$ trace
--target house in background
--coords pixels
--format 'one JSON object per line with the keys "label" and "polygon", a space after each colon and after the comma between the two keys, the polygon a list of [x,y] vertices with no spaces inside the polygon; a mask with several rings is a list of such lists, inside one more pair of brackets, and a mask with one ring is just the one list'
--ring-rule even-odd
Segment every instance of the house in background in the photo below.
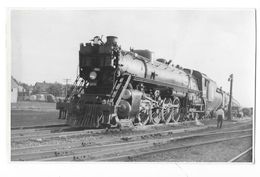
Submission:
{"label": "house in background", "polygon": [[48,93],[47,89],[48,91],[48,89],[51,85],[51,83],[48,83],[44,81],[42,82],[36,82],[34,87],[35,91],[36,89],[38,93],[43,94]]}
{"label": "house in background", "polygon": [[25,100],[26,94],[27,96],[27,91],[26,90],[23,86],[19,84],[18,87],[18,101],[22,101]]}
{"label": "house in background", "polygon": [[11,76],[11,103],[16,103],[18,99],[18,97],[19,85],[15,79]]}
{"label": "house in background", "polygon": [[16,103],[18,101],[23,101],[27,93],[26,89],[22,86],[23,85],[19,83],[21,82],[18,82],[12,75],[11,78],[11,103]]}

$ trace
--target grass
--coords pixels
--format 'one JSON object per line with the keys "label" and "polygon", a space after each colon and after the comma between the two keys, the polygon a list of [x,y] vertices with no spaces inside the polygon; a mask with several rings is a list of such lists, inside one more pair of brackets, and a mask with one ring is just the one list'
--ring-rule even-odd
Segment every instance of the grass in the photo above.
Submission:
{"label": "grass", "polygon": [[56,109],[56,103],[41,102],[37,102],[21,101],[23,102],[11,103],[11,110],[32,110],[49,111],[55,111]]}
{"label": "grass", "polygon": [[11,127],[27,126],[46,125],[60,124],[64,124],[66,122],[63,120],[58,120],[59,112],[57,109],[56,111],[56,105],[55,103],[37,102],[20,102],[16,103],[12,103],[11,106]]}

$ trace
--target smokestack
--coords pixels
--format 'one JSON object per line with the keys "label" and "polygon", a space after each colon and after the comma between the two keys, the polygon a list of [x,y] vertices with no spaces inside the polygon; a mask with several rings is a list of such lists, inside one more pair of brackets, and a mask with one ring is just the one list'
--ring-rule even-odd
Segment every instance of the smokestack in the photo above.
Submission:
{"label": "smokestack", "polygon": [[117,45],[117,39],[119,39],[115,36],[107,36],[107,39],[106,44],[115,45]]}

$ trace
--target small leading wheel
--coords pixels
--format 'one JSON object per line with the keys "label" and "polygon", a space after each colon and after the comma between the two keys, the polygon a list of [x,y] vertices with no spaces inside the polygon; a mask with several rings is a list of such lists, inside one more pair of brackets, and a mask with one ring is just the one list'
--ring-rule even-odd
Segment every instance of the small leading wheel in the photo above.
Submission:
{"label": "small leading wheel", "polygon": [[162,106],[162,119],[165,123],[169,123],[171,121],[172,117],[172,116],[174,109],[171,98],[166,98],[163,103]]}

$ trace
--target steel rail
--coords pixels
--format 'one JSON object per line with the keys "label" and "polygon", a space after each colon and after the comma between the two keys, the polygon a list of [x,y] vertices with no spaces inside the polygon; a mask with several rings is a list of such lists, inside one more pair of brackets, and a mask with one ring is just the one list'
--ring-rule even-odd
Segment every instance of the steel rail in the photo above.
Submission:
{"label": "steel rail", "polygon": [[[45,134],[44,136],[40,135],[20,136],[15,136],[11,137],[11,140],[14,141],[21,141],[40,138],[42,139],[45,139],[50,138],[48,139],[55,138],[60,138],[65,137],[78,136],[91,134],[98,133],[106,133],[107,131],[103,129],[101,130],[97,130],[93,129],[95,130],[84,130],[80,131],[66,132],[53,133],[49,134]],[[200,129],[206,129],[210,127],[211,126],[203,126],[205,127],[200,127]],[[159,132],[155,132],[151,133],[148,133],[152,135],[156,133],[161,133]],[[166,133],[171,132],[173,131],[173,130],[168,130]],[[177,130],[181,132],[184,132],[184,130]],[[195,129],[199,127],[196,127],[192,129]],[[176,130],[174,130],[175,131],[178,131]],[[146,135],[148,135],[147,133]]]}
{"label": "steel rail", "polygon": [[19,154],[12,155],[11,159],[14,160],[36,160],[40,159],[45,160],[58,159],[65,158],[69,158],[72,157],[68,155],[71,155],[80,154],[80,152],[82,152],[87,151],[87,152],[91,151],[91,150],[95,152],[96,151],[100,152],[101,149],[108,148],[115,148],[119,146],[124,146],[139,145],[142,143],[136,142],[126,142],[124,143],[111,144],[101,145],[90,146],[86,147],[82,146],[75,148],[60,150],[53,150],[42,152],[35,152],[31,153]]}
{"label": "steel rail", "polygon": [[[167,143],[178,140],[183,140],[188,138],[188,137],[187,137],[183,138],[177,139],[179,138],[174,139],[174,138],[158,140],[147,140],[147,143],[143,142],[138,143],[138,145],[134,147],[128,147],[130,146],[126,147],[128,148],[120,147],[116,149],[117,151],[115,152],[115,149],[111,149],[100,151],[94,154],[97,154],[96,158],[93,157],[93,153],[88,152],[89,155],[92,155],[92,159],[89,159],[90,160],[96,161],[100,161],[97,159],[103,158],[102,155],[104,156],[105,155],[118,154],[120,152],[122,153],[131,150],[131,151],[136,150],[141,150],[141,148],[146,148],[153,147],[157,145],[167,144]],[[83,160],[89,160],[83,158],[84,159],[81,159],[82,157],[87,157],[86,154],[81,154],[74,156],[74,159],[78,157],[79,157],[79,159]],[[192,138],[193,137],[189,137],[190,138]],[[101,154],[102,153],[104,154]]]}
{"label": "steel rail", "polygon": [[46,129],[47,128],[41,129],[32,129],[28,131],[11,132],[11,138],[19,139],[19,138],[23,137],[23,138],[27,137],[31,137],[42,136],[48,135],[56,133],[72,132],[81,131],[76,129],[72,129],[69,127],[65,126],[63,127],[58,127]]}
{"label": "steel rail", "polygon": [[38,128],[24,129],[11,130],[11,137],[16,137],[29,135],[34,134],[45,134],[50,133],[55,131],[59,132],[58,131],[66,130],[66,128],[70,128],[70,126],[66,125],[62,126],[58,126],[42,127]]}
{"label": "steel rail", "polygon": [[[152,137],[156,137],[153,135],[159,135],[159,133],[169,135],[177,135],[181,133],[196,132],[194,131],[203,130],[199,128],[196,129],[192,128],[182,129],[172,130],[160,131],[149,133],[140,134],[129,136],[125,136],[118,138],[112,138],[107,141],[103,141],[95,142],[96,144],[99,143],[99,144],[103,143],[109,143],[112,141],[117,141],[122,140],[127,141],[140,138]],[[17,153],[21,153],[32,152],[36,150],[39,151],[45,151],[49,149],[63,149],[66,147],[71,147],[69,148],[75,147],[79,147],[82,143],[86,144],[90,144],[87,142],[85,142],[81,140],[78,140],[72,143],[51,144],[45,145],[35,146],[19,148],[13,148],[11,152],[12,154],[16,152]],[[221,130],[226,130],[235,129],[241,127],[246,126],[248,125],[236,125],[230,128],[224,128]],[[212,131],[211,132],[216,132],[216,130]],[[210,127],[207,127],[204,129],[208,128]],[[209,133],[208,131],[206,134]]]}
{"label": "steel rail", "polygon": [[236,156],[228,161],[229,162],[235,162],[236,161],[243,156],[252,150],[252,147],[249,148]]}
{"label": "steel rail", "polygon": [[[79,131],[67,132],[49,133],[51,134],[48,133],[43,136],[40,134],[36,135],[24,136],[17,136],[11,137],[11,140],[16,142],[19,141],[30,140],[34,140],[38,138],[43,139],[62,138],[64,138],[76,136],[89,135],[100,134],[108,132],[106,131],[108,130],[100,129],[92,129],[90,130],[83,130]],[[156,134],[160,134],[160,135],[164,134],[177,133],[182,133],[186,131],[191,131],[201,130],[215,127],[215,125],[203,125],[205,126],[194,127],[185,129],[169,130],[152,132],[141,135],[142,136],[151,136]],[[241,125],[237,125],[237,127],[247,126],[247,124],[243,124]],[[136,137],[136,135],[132,135],[134,136],[128,136],[128,139],[130,139],[134,137]],[[231,124],[237,124],[232,122]],[[249,123],[248,125],[250,125]]]}
{"label": "steel rail", "polygon": [[[78,146],[80,144],[85,143],[84,141],[80,140],[72,143],[63,144],[65,143],[63,143],[59,145],[55,144],[51,144],[45,145],[35,146],[19,148],[14,148],[12,149],[12,153],[16,151],[17,152],[25,153],[25,151],[31,151],[35,149],[42,150],[53,148],[58,148],[60,145],[60,147],[69,146],[73,146],[77,145]],[[161,132],[166,132],[164,131],[155,131],[157,132],[148,133],[144,133],[138,134],[134,136],[128,136],[120,137],[109,139],[110,140],[103,142],[105,141],[97,142],[100,143],[108,143],[112,141],[125,140],[123,141],[133,139],[139,137],[144,137],[149,135],[151,136],[157,134],[158,134]],[[188,128],[186,129],[168,130],[166,131],[169,132],[176,133],[191,132],[199,130],[202,130],[200,129]],[[95,143],[97,143],[96,141]]]}
{"label": "steel rail", "polygon": [[132,144],[126,143],[124,145],[118,144],[110,145],[112,146],[108,147],[110,146],[104,147],[108,149],[97,148],[92,150],[94,151],[89,150],[85,150],[80,152],[76,152],[71,155],[66,156],[55,157],[40,159],[42,161],[69,161],[73,160],[78,161],[84,161],[94,159],[98,157],[103,154],[111,154],[116,153],[121,150],[125,151],[128,150],[138,149],[149,146],[150,145],[145,142],[141,143],[137,142],[132,142]]}
{"label": "steel rail", "polygon": [[[27,140],[40,138],[42,139],[53,138],[57,138],[71,136],[78,136],[88,134],[95,134],[93,133],[101,134],[107,132],[107,130],[105,129],[86,129],[88,130],[83,130],[70,132],[66,132],[48,133],[49,132],[45,133],[41,134],[42,133],[31,135],[25,136],[21,133],[15,134],[13,134],[17,136],[11,136],[11,140],[14,141],[22,141]],[[210,126],[205,126],[205,128],[216,127],[213,125],[208,125]],[[228,124],[237,124],[239,122],[232,122]],[[55,125],[52,125],[48,127],[55,127]],[[35,131],[31,132],[34,133]]]}
{"label": "steel rail", "polygon": [[95,133],[99,133],[103,132],[103,133],[107,130],[101,129],[103,130],[97,129],[92,129],[90,130],[86,130],[74,131],[64,132],[50,133],[46,134],[43,136],[40,134],[36,135],[24,136],[11,136],[11,140],[14,141],[21,141],[33,139],[42,138],[40,139],[55,138],[68,137],[75,136],[86,135]]}
{"label": "steel rail", "polygon": [[[121,145],[122,146],[127,145],[128,147],[133,144],[137,144],[137,145],[136,149],[138,146],[143,144],[148,147],[149,146],[154,145],[154,143],[166,143],[172,141],[181,140],[190,138],[207,136],[225,134],[240,133],[245,132],[252,131],[252,129],[247,129],[245,130],[240,130],[232,131],[220,132],[200,133],[195,134],[186,136],[182,136],[171,138],[154,139],[150,140],[143,140],[125,143],[120,143],[110,144],[99,146],[80,147],[63,150],[57,151],[59,150],[51,151],[40,152],[30,153],[23,153],[12,155],[12,160],[32,160],[36,159],[40,157],[45,157],[45,158],[53,156],[56,154],[57,156],[57,152],[62,156],[70,155],[73,154],[73,155],[83,153],[87,153],[82,155],[87,157],[91,155],[93,156],[93,152],[90,154],[91,149],[92,150],[97,151],[98,151],[97,155],[100,155],[101,152],[100,149],[105,148],[110,148],[119,147],[118,151],[122,149]],[[67,157],[56,157],[48,159],[49,160],[57,160],[61,159],[66,160],[71,160],[73,156],[69,156]],[[104,152],[109,152],[112,150],[110,149],[106,150],[106,149],[102,151]],[[123,150],[127,150],[124,147]]]}
{"label": "steel rail", "polygon": [[205,145],[210,144],[217,143],[230,140],[236,139],[240,139],[250,137],[253,135],[244,135],[242,136],[229,138],[225,138],[214,140],[204,142],[189,144],[187,145],[174,147],[162,149],[149,151],[150,152],[144,152],[136,154],[131,154],[118,156],[110,157],[106,158],[96,159],[96,161],[107,161],[122,160],[120,161],[127,160],[131,160],[135,158],[137,158],[141,156],[157,154],[157,153],[161,153],[165,152],[172,151],[185,148],[189,148],[197,146]]}
{"label": "steel rail", "polygon": [[[81,146],[82,143],[87,144],[90,144],[87,142],[85,143],[85,142],[81,140],[77,140],[77,141],[71,143],[67,143],[53,144],[43,145],[26,147],[18,148],[13,148],[11,151],[12,154],[22,153],[24,154],[25,153],[39,151],[44,151],[52,149],[63,149],[67,147],[73,148]],[[175,134],[177,135],[181,133],[194,132],[202,129],[198,128],[194,129],[194,127],[191,128],[183,129],[172,130],[160,131],[150,133],[138,134],[136,135],[120,137],[120,139],[116,138],[109,139],[108,141],[103,141],[95,142],[95,144],[99,143],[100,144],[109,143],[112,141],[117,141],[122,140],[127,141],[139,138],[143,138],[156,135],[159,135],[160,132],[163,134],[163,133],[167,135],[167,134],[172,135],[170,134]],[[234,129],[240,127],[247,126],[245,125],[236,125],[230,128],[223,128],[222,130],[230,129]],[[208,128],[210,127],[205,127],[205,129]]]}
{"label": "steel rail", "polygon": [[11,129],[11,134],[22,133],[32,132],[45,130],[49,130],[61,128],[70,128],[70,126],[65,124],[63,125],[54,126],[46,127],[41,127],[37,128],[36,126],[36,128],[22,129],[14,129],[16,130]]}
{"label": "steel rail", "polygon": [[11,137],[26,136],[24,135],[35,133],[39,134],[40,133],[45,133],[43,132],[47,133],[51,133],[51,129],[31,129],[28,131],[18,131],[14,132],[12,131],[11,133]]}
{"label": "steel rail", "polygon": [[27,136],[33,134],[35,135],[36,134],[42,135],[48,133],[57,132],[67,130],[65,129],[70,127],[65,126],[63,127],[59,127],[47,128],[33,129],[19,130],[15,131],[11,131],[11,137]]}
{"label": "steel rail", "polygon": [[33,129],[44,128],[57,127],[62,126],[60,127],[64,126],[68,126],[68,124],[53,124],[51,125],[43,125],[29,126],[23,126],[15,127],[11,127],[11,130],[20,130],[29,129]]}
{"label": "steel rail", "polygon": [[[197,127],[198,128],[191,127],[193,128],[181,129],[174,130],[158,131],[154,132],[137,134],[138,135],[127,136],[112,138],[106,141],[97,141],[94,143],[104,143],[102,144],[118,141],[127,141],[144,137],[148,137],[150,136],[155,137],[155,135],[164,134],[168,134],[172,135],[186,132],[192,132],[200,130],[202,130],[205,128]],[[43,151],[41,152],[51,149],[63,149],[66,147],[74,147],[74,148],[78,147],[82,147],[82,144],[88,144],[88,143],[81,140],[71,143],[67,143],[55,144],[49,145],[51,144],[45,145],[36,146],[21,148],[14,148],[11,150],[11,154],[25,154],[29,152],[31,153],[32,152],[36,150],[39,151]]]}
{"label": "steel rail", "polygon": [[[156,132],[146,133],[142,135],[139,136],[142,138],[143,138],[156,135],[158,134],[159,135],[167,134],[176,133],[183,133],[187,132],[187,129],[179,129],[175,130],[168,130]],[[214,125],[206,125],[208,126],[193,127],[188,130],[189,131],[195,131],[202,130],[210,128],[213,128],[217,126]],[[229,128],[224,128],[221,130],[236,128],[246,126],[247,126],[247,124],[243,124],[244,125],[239,125]],[[137,137],[136,135],[132,135],[132,136],[123,137],[126,138],[131,139]],[[249,125],[251,124],[248,124],[248,126]]]}

